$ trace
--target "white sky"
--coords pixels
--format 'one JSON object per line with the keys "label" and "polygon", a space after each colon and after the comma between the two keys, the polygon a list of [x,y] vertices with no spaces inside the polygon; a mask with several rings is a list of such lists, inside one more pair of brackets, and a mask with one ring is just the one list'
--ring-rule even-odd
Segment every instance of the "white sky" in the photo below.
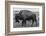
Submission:
{"label": "white sky", "polygon": [[40,10],[37,8],[14,8],[14,12],[15,11],[19,10],[17,11],[23,10],[27,10],[35,12],[38,12]]}
{"label": "white sky", "polygon": [[18,11],[21,10],[29,10],[34,12],[38,12],[39,11],[39,7],[34,6],[36,7],[34,7],[30,5],[31,6],[23,5],[14,5],[17,7],[12,8],[16,11],[17,9]]}

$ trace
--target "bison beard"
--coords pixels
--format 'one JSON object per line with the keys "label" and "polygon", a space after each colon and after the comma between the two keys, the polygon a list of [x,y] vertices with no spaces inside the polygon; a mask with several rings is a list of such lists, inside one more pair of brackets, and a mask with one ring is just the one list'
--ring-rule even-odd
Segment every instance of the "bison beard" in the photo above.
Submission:
{"label": "bison beard", "polygon": [[[26,21],[32,20],[32,25],[31,25],[32,27],[35,20],[36,24],[37,27],[37,25],[36,14],[34,14],[30,11],[26,10],[21,10],[18,15],[17,13],[15,17],[16,22],[20,23],[19,22],[19,20],[22,20],[22,26],[26,26]],[[24,13],[25,12],[27,13]]]}

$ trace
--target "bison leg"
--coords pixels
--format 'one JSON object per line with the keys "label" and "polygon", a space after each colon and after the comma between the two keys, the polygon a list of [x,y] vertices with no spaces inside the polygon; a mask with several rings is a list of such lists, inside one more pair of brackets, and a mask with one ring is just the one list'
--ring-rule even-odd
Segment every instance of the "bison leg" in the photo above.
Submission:
{"label": "bison leg", "polygon": [[18,18],[14,18],[16,19],[16,23],[17,21],[19,24],[19,22]]}
{"label": "bison leg", "polygon": [[26,26],[26,19],[24,22],[24,26]]}
{"label": "bison leg", "polygon": [[22,26],[26,26],[26,20],[23,20],[22,22]]}
{"label": "bison leg", "polygon": [[35,20],[32,20],[32,24],[31,27],[33,27],[34,21]]}
{"label": "bison leg", "polygon": [[23,20],[22,23],[22,27],[24,23],[24,22]]}
{"label": "bison leg", "polygon": [[36,25],[37,27],[37,19],[35,19]]}

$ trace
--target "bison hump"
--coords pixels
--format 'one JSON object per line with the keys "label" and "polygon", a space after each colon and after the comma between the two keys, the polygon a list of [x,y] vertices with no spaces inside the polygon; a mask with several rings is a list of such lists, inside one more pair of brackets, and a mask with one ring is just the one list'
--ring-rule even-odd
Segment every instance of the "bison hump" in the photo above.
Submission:
{"label": "bison hump", "polygon": [[25,16],[29,16],[33,14],[33,12],[28,10],[21,10],[20,13]]}

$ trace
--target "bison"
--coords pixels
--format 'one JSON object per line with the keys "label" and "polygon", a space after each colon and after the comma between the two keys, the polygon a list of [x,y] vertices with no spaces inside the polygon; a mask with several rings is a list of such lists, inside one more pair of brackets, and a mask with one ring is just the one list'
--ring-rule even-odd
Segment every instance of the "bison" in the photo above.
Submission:
{"label": "bison", "polygon": [[18,22],[19,24],[19,20],[22,20],[22,26],[26,26],[26,21],[32,20],[32,25],[31,25],[32,27],[35,20],[36,24],[37,24],[36,16],[37,15],[32,12],[33,11],[25,10],[20,10],[20,12],[19,13],[15,15],[15,19],[17,23]]}

